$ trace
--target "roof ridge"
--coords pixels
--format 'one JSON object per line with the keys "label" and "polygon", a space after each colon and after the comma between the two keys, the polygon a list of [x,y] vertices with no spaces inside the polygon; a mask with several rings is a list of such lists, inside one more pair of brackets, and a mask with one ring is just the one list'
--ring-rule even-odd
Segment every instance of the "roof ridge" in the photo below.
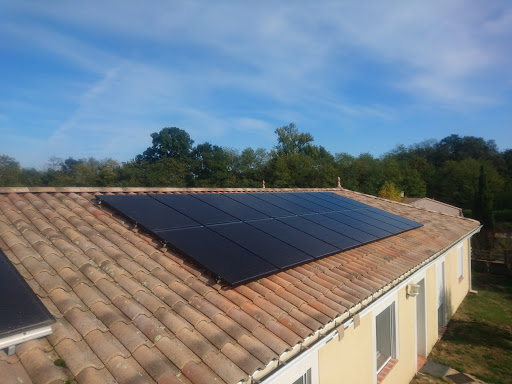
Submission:
{"label": "roof ridge", "polygon": [[[468,221],[477,223],[481,223],[477,220],[473,219],[462,216],[454,216],[449,214],[420,207],[413,206],[409,204],[392,200],[387,199],[380,197],[362,193],[363,192],[351,191],[353,190],[344,189],[344,190],[352,193],[361,195],[378,200],[379,200],[391,203],[397,204],[411,208],[419,209],[438,214],[445,216],[453,217],[458,219],[462,219]],[[459,208],[455,207],[455,208],[460,209],[462,208]]]}
{"label": "roof ridge", "polygon": [[462,208],[440,201],[437,200],[432,198],[424,197],[423,199],[429,200],[437,203],[445,205],[449,207],[454,208],[458,210],[462,210]]}
{"label": "roof ridge", "polygon": [[56,193],[60,192],[69,193],[73,192],[86,193],[96,192],[100,193],[109,192],[113,193],[118,192],[245,192],[256,191],[260,192],[287,191],[337,191],[341,189],[335,187],[327,188],[263,188],[259,187],[251,188],[212,188],[190,187],[191,188],[181,187],[83,187],[72,186],[68,187],[0,187],[0,194],[19,193]]}

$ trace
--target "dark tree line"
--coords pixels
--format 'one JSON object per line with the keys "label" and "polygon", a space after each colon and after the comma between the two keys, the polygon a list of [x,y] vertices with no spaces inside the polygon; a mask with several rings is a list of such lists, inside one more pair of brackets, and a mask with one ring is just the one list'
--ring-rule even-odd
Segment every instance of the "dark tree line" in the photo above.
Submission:
{"label": "dark tree line", "polygon": [[16,160],[0,154],[0,186],[153,186],[192,187],[261,187],[264,179],[267,187],[333,187],[340,175],[342,187],[376,196],[383,189],[394,188],[411,197],[429,197],[464,208],[475,208],[475,202],[483,198],[478,194],[481,175],[485,175],[486,190],[484,199],[494,203],[494,209],[512,209],[512,150],[498,151],[495,141],[469,136],[451,135],[439,141],[430,140],[407,147],[399,146],[379,158],[366,152],[356,157],[343,152],[332,154],[323,147],[314,144],[313,135],[299,131],[293,124],[276,129],[277,143],[271,150],[247,148],[241,151],[218,146],[207,142],[195,145],[187,132],[176,127],[166,128],[151,134],[152,145],[134,159],[123,163],[110,159],[67,159],[51,158],[45,170],[22,168]]}

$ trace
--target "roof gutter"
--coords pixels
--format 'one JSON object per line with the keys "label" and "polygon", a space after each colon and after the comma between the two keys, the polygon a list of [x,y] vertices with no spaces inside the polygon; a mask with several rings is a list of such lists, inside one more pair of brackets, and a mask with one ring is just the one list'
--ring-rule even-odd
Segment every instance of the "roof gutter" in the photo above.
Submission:
{"label": "roof gutter", "polygon": [[[286,372],[288,367],[292,365],[298,364],[308,355],[316,352],[335,337],[339,335],[338,329],[342,326],[346,330],[354,321],[354,316],[362,317],[372,310],[377,305],[377,299],[389,297],[404,287],[413,276],[421,274],[437,261],[438,258],[443,256],[448,253],[461,242],[480,232],[482,225],[464,235],[448,246],[437,252],[416,267],[405,273],[361,302],[327,324],[313,335],[297,345],[290,351],[285,352],[277,361],[273,361],[262,370],[257,371],[245,382],[250,383],[270,384]],[[470,288],[471,286],[471,268],[469,268],[470,272]],[[332,330],[328,333],[321,334],[327,330]],[[308,339],[312,340],[308,343]]]}

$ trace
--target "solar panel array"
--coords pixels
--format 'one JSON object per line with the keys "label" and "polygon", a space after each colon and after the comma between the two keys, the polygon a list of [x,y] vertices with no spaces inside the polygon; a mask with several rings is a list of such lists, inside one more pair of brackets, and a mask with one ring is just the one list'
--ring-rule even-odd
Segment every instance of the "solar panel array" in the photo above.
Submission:
{"label": "solar panel array", "polygon": [[24,334],[29,331],[48,326],[56,322],[52,316],[20,274],[8,259],[4,252],[0,249],[0,344],[3,345],[5,338]]}
{"label": "solar panel array", "polygon": [[264,193],[202,193],[180,194],[116,195],[97,195],[98,199],[126,216],[209,270],[216,276],[233,285],[238,285],[301,264],[409,230],[420,227],[418,223],[330,192],[311,192],[281,193],[268,192]]}

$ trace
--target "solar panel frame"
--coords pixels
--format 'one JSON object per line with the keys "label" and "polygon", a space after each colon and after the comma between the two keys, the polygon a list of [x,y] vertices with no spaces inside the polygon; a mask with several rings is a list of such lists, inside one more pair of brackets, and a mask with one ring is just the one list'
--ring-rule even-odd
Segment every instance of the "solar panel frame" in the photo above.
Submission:
{"label": "solar panel frame", "polygon": [[0,248],[0,292],[3,292],[0,296],[0,324],[0,342],[9,337],[19,335],[23,335],[30,331],[48,327],[55,323],[55,319],[34,292],[22,276],[10,261],[5,253]]}

